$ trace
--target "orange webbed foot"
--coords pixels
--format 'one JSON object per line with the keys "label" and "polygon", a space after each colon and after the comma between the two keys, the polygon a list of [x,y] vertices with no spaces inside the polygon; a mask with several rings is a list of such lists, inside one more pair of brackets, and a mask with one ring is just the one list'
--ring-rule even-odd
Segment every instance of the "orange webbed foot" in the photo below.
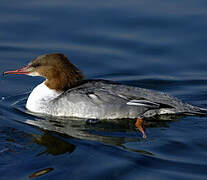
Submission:
{"label": "orange webbed foot", "polygon": [[138,117],[140,118],[137,118],[135,125],[142,134],[142,138],[145,138],[143,139],[147,138],[147,137],[144,130],[142,126],[143,126],[144,123],[142,118]]}

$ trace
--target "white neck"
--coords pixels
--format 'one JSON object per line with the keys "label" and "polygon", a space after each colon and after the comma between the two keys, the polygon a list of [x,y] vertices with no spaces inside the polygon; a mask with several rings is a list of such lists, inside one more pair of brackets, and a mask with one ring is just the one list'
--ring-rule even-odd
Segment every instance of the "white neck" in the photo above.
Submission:
{"label": "white neck", "polygon": [[28,100],[27,101],[26,108],[32,112],[41,113],[45,112],[48,108],[49,102],[54,99],[62,93],[55,90],[49,89],[45,84],[45,82],[42,83],[35,87],[29,96]]}

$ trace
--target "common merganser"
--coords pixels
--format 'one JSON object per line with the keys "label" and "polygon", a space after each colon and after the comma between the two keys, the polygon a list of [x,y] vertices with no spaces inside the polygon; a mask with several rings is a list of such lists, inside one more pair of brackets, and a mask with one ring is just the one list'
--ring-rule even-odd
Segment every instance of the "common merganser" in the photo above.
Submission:
{"label": "common merganser", "polygon": [[206,109],[198,107],[185,103],[178,99],[164,93],[126,85],[122,85],[111,81],[103,80],[85,80],[83,75],[68,59],[65,55],[58,53],[53,53],[39,56],[33,60],[25,67],[17,70],[4,72],[3,74],[24,74],[32,76],[43,76],[46,80],[33,89],[26,103],[26,107],[30,112],[45,114],[55,116],[74,117],[96,119],[125,119],[123,118],[137,119],[136,125],[142,133],[145,139],[146,135],[142,127],[143,118],[149,118],[164,114],[187,115],[206,115],[207,111]]}

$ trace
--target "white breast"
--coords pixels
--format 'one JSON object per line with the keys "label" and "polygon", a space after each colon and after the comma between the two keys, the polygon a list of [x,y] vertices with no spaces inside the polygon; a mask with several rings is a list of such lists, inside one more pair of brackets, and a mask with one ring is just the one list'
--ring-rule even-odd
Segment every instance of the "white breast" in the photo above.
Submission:
{"label": "white breast", "polygon": [[61,92],[58,92],[54,90],[48,88],[45,84],[45,82],[42,83],[35,87],[29,96],[29,97],[27,101],[26,108],[32,112],[39,113],[47,113],[47,110],[48,112],[50,108],[48,106],[50,101],[52,100],[61,94]]}

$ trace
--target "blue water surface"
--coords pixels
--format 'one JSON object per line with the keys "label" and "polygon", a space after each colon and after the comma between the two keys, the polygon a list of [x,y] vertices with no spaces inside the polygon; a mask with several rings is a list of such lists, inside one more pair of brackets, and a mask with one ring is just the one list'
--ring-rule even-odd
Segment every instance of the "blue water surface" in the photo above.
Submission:
{"label": "blue water surface", "polygon": [[[207,108],[207,20],[207,1],[203,0],[164,0],[145,0],[141,1],[133,0],[108,0],[104,1],[92,0],[63,0],[9,1],[2,0],[0,7],[0,68],[1,72],[22,67],[35,57],[46,53],[59,52],[64,53],[82,71],[86,78],[98,78],[107,79],[130,85],[152,89],[168,93],[192,104]],[[39,117],[27,113],[25,106],[26,100],[31,90],[38,84],[44,80],[40,77],[19,76],[0,76],[0,180],[53,179],[117,179],[121,180],[148,179],[185,179],[192,180],[196,179],[203,180],[207,179],[207,117],[179,117],[172,121],[167,121],[152,123],[146,130],[148,139],[142,139],[140,134],[134,127],[134,122],[130,120],[119,122],[111,122],[88,124],[84,121],[78,121],[74,119],[60,119],[45,117]]]}

